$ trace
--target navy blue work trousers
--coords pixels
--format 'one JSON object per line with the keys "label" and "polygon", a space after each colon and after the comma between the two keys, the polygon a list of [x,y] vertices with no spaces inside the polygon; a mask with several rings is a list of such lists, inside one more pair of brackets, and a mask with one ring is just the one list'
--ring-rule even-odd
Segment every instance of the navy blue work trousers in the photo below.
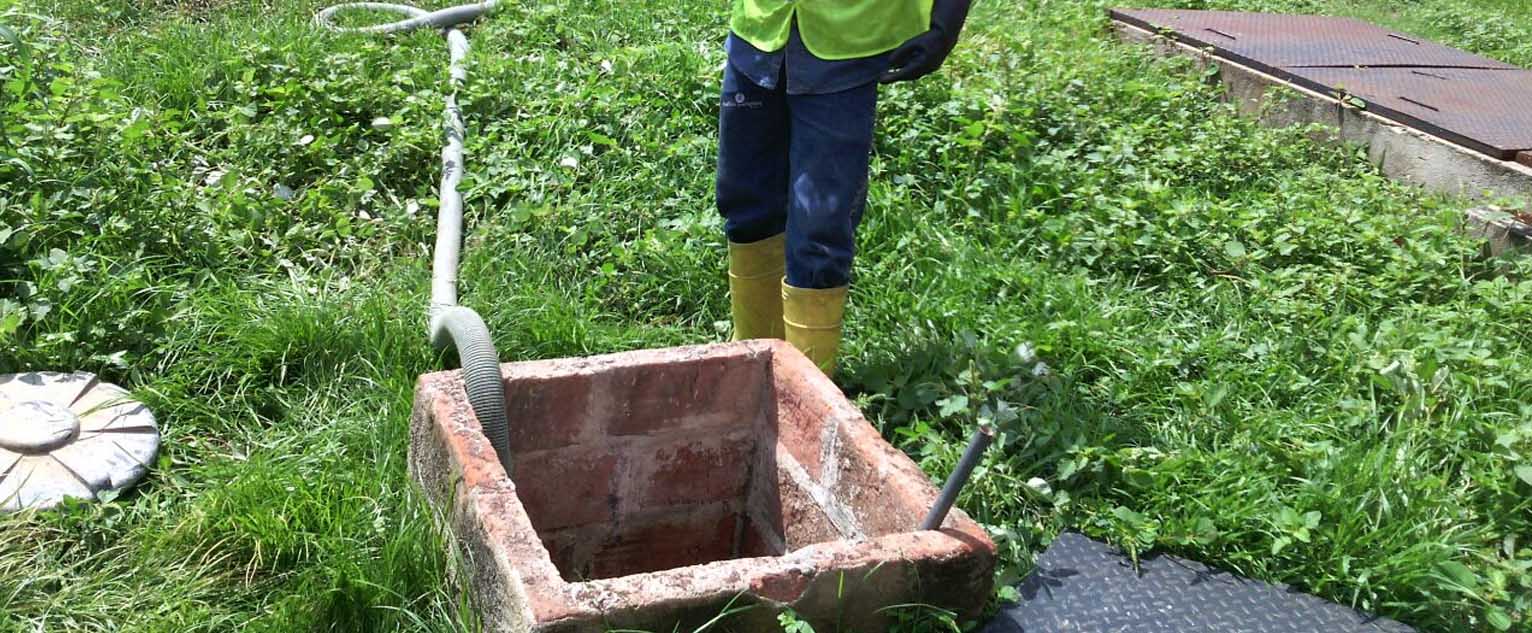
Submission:
{"label": "navy blue work trousers", "polygon": [[829,94],[788,94],[785,79],[772,88],[763,88],[726,63],[723,77],[716,196],[729,241],[746,244],[786,232],[786,281],[794,287],[820,289],[848,285],[855,248],[854,235],[865,205],[878,87],[876,82]]}

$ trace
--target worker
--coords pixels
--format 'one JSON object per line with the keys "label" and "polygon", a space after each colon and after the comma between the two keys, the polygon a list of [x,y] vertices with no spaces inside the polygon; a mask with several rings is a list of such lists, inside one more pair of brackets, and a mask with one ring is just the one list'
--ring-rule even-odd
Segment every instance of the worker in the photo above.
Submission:
{"label": "worker", "polygon": [[729,243],[729,284],[734,339],[784,338],[828,374],[833,374],[851,273],[855,232],[865,205],[878,84],[917,79],[938,69],[956,44],[972,0],[734,0],[722,84],[716,199]]}

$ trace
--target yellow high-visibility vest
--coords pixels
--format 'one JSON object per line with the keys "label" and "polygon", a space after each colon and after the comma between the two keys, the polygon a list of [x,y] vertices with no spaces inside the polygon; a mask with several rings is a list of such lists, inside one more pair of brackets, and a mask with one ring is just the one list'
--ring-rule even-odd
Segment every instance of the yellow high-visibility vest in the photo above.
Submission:
{"label": "yellow high-visibility vest", "polygon": [[839,60],[870,56],[889,51],[929,29],[932,0],[733,0],[731,28],[735,34],[759,49],[767,52],[781,50],[788,42],[791,26],[796,18],[800,36],[806,48],[817,57],[827,60]]}

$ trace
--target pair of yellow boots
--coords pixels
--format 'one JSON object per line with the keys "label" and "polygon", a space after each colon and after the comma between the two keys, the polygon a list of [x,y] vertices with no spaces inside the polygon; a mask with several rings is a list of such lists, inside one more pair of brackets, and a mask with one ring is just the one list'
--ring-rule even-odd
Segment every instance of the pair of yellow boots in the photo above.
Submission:
{"label": "pair of yellow boots", "polygon": [[848,288],[808,289],[788,285],[785,280],[785,234],[781,234],[761,241],[744,244],[729,242],[729,273],[731,308],[734,329],[733,340],[764,338],[784,339],[808,357],[828,375],[833,375]]}

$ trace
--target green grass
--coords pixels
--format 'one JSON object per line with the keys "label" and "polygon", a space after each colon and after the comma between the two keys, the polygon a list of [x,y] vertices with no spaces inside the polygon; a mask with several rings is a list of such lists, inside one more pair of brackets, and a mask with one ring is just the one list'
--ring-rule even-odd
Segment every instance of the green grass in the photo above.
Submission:
{"label": "green grass", "polygon": [[[1009,583],[1060,529],[1081,530],[1138,552],[1173,552],[1403,620],[1429,631],[1532,630],[1532,286],[1529,263],[1489,261],[1455,229],[1466,202],[1424,194],[1381,177],[1356,151],[1311,145],[1301,130],[1265,131],[1235,117],[1187,62],[1158,60],[1108,37],[1101,1],[984,2],[951,66],[925,82],[886,89],[840,381],[885,434],[938,478],[951,467],[974,420],[995,419],[1004,432],[961,504],[995,532]],[[404,476],[405,429],[414,377],[439,366],[423,336],[445,50],[429,33],[388,39],[322,34],[309,25],[316,2],[0,0],[0,19],[21,45],[0,36],[0,371],[83,368],[134,388],[162,420],[165,456],[137,492],[111,502],[0,518],[0,631],[472,630],[477,626],[431,516]],[[475,49],[464,111],[470,124],[469,241],[461,277],[465,302],[484,313],[505,359],[545,358],[719,340],[726,315],[721,230],[710,201],[722,13],[715,1],[515,2],[471,31]],[[1532,64],[1526,5],[1508,0],[1385,3],[1355,0],[1221,0],[1177,5],[1357,14],[1521,64]],[[911,630],[943,619],[909,616]]]}

